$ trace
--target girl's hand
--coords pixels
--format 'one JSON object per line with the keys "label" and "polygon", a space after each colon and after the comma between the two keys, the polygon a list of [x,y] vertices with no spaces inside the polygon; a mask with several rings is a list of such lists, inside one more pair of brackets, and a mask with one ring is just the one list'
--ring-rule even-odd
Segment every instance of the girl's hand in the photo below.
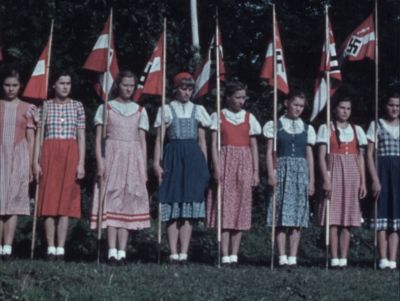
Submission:
{"label": "girl's hand", "polygon": [[308,195],[310,196],[314,195],[315,191],[315,185],[313,181],[309,183],[308,186]]}
{"label": "girl's hand", "polygon": [[39,182],[40,175],[41,176],[42,176],[42,172],[41,167],[39,163],[35,163],[34,166],[34,173],[36,181]]}
{"label": "girl's hand", "polygon": [[376,198],[379,194],[381,190],[381,185],[378,179],[377,181],[373,181],[372,184],[372,193],[374,198]]}
{"label": "girl's hand", "polygon": [[85,170],[83,164],[78,164],[76,174],[76,179],[79,180],[83,179],[85,175]]}
{"label": "girl's hand", "polygon": [[156,176],[158,180],[159,185],[161,185],[161,184],[163,177],[163,173],[164,173],[162,168],[159,164],[155,164],[154,166],[153,164],[153,169]]}
{"label": "girl's hand", "polygon": [[359,198],[362,199],[366,197],[367,193],[366,187],[364,183],[362,183],[360,187],[359,194]]}
{"label": "girl's hand", "polygon": [[29,170],[29,183],[31,183],[33,181],[34,177],[32,167],[30,167]]}
{"label": "girl's hand", "polygon": [[259,175],[258,171],[255,171],[253,174],[252,184],[251,186],[255,187],[259,185],[260,181]]}
{"label": "girl's hand", "polygon": [[273,177],[269,176],[267,180],[267,184],[272,187],[275,187],[276,185],[276,181],[275,177]]}
{"label": "girl's hand", "polygon": [[220,182],[221,174],[220,176],[220,171],[219,167],[215,167],[217,168],[214,168],[213,176],[215,181],[218,183]]}
{"label": "girl's hand", "polygon": [[330,199],[331,193],[331,185],[330,178],[328,181],[324,181],[323,186],[323,190],[326,198]]}
{"label": "girl's hand", "polygon": [[104,177],[104,165],[103,161],[99,162],[97,164],[97,176],[100,178]]}

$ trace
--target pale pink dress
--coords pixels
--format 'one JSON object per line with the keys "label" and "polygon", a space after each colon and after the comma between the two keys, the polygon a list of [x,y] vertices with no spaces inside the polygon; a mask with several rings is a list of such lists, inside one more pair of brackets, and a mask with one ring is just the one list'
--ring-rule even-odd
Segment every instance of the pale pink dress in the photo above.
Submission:
{"label": "pale pink dress", "polygon": [[[145,157],[142,151],[139,138],[139,125],[141,109],[129,116],[125,116],[117,112],[109,106],[108,110],[107,133],[105,153],[105,188],[104,207],[102,221],[102,228],[110,227],[123,228],[131,230],[136,230],[150,227],[149,202],[146,186],[146,162],[143,161]],[[98,209],[100,198],[100,194],[99,185],[95,185],[91,219],[91,228],[97,228]]]}
{"label": "pale pink dress", "polygon": [[35,129],[36,114],[36,106],[20,101],[17,103],[12,103],[5,101],[0,101],[0,216],[9,215],[30,215],[28,188],[29,188],[29,175],[30,167],[29,148],[26,136],[26,130],[29,128]]}

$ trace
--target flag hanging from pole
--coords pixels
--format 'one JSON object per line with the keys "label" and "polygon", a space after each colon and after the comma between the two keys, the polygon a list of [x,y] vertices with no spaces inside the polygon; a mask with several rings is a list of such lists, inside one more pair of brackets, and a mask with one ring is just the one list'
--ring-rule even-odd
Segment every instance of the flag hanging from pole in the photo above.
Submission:
{"label": "flag hanging from pole", "polygon": [[164,34],[161,35],[146,66],[144,71],[141,77],[140,77],[138,85],[134,95],[134,100],[139,101],[143,94],[153,95],[163,95],[163,69],[163,47]]}
{"label": "flag hanging from pole", "polygon": [[328,22],[329,42],[329,51],[326,51],[325,42],[323,47],[320,68],[320,76],[316,83],[315,88],[315,94],[313,104],[313,108],[311,117],[311,121],[322,111],[325,106],[327,102],[328,95],[327,94],[327,84],[325,76],[326,72],[328,72],[331,81],[329,95],[333,96],[336,91],[339,87],[341,83],[342,79],[337,56],[335,42],[331,24],[332,23]]}
{"label": "flag hanging from pole", "polygon": [[[95,86],[96,91],[102,98],[104,100],[106,96],[110,91],[113,84],[114,80],[119,72],[118,62],[115,49],[114,38],[112,32],[111,17],[111,13],[106,22],[102,31],[93,48],[83,67],[88,70],[91,70],[96,72],[101,73],[99,77],[99,82]],[[108,42],[111,35],[111,43]],[[106,65],[108,61],[109,66]]]}
{"label": "flag hanging from pole", "polygon": [[51,36],[42,52],[29,80],[24,91],[23,96],[29,98],[46,100],[47,96],[47,83],[46,83],[48,76],[47,71],[48,73],[49,58],[50,44]]}
{"label": "flag hanging from pole", "polygon": [[[275,20],[274,24],[276,27],[276,34],[275,41],[276,49],[275,49],[277,77],[277,89],[286,94],[289,94],[289,89],[286,69],[284,57],[282,44],[280,36],[279,27],[277,21]],[[274,60],[273,53],[273,42],[272,38],[268,45],[264,62],[263,66],[261,71],[260,78],[264,79],[268,81],[269,85],[274,86],[274,68],[273,64]]]}
{"label": "flag hanging from pole", "polygon": [[194,75],[195,79],[195,89],[193,97],[195,98],[199,98],[211,92],[215,85],[216,65],[215,60],[215,52],[214,50],[217,44],[219,45],[219,62],[220,80],[223,81],[225,80],[225,65],[223,59],[223,51],[221,35],[218,30],[218,43],[215,42],[215,35],[211,41],[207,56],[201,65],[197,69]]}
{"label": "flag hanging from pole", "polygon": [[360,24],[346,39],[341,46],[340,51],[340,57],[341,61],[355,61],[362,60],[366,58],[373,60],[375,60],[375,50],[376,36],[375,31],[373,14],[372,14]]}

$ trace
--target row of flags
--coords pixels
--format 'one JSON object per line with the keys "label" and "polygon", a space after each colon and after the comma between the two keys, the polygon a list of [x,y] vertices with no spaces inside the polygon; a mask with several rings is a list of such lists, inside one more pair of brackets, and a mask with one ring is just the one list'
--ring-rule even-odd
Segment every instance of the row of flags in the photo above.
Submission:
{"label": "row of flags", "polygon": [[[361,23],[348,37],[341,46],[338,55],[336,51],[335,40],[330,22],[328,22],[329,42],[328,50],[323,45],[319,76],[316,82],[313,108],[311,119],[312,121],[325,106],[327,101],[327,84],[325,75],[329,74],[332,83],[329,92],[331,96],[336,92],[342,80],[340,69],[344,62],[362,60],[366,58],[375,60],[375,31],[373,13]],[[112,12],[105,24],[103,29],[83,67],[88,70],[96,71],[100,76],[99,82],[96,86],[96,91],[104,100],[109,93],[119,71],[112,29]],[[216,34],[212,39],[206,57],[195,73],[195,86],[194,97],[199,98],[209,93],[214,87],[216,72],[215,51],[219,52],[219,60],[220,80],[225,80],[225,70],[221,36],[218,28]],[[289,94],[288,77],[284,57],[284,53],[278,24],[275,18],[274,23],[275,41],[271,40],[268,45],[260,77],[268,82],[270,86],[274,86],[274,54],[276,57],[276,67],[277,89],[285,94]],[[140,79],[134,95],[134,100],[139,101],[143,95],[162,95],[163,66],[164,38],[162,33]],[[24,92],[23,96],[38,99],[47,99],[47,87],[44,83],[47,76],[51,36],[41,55]]]}

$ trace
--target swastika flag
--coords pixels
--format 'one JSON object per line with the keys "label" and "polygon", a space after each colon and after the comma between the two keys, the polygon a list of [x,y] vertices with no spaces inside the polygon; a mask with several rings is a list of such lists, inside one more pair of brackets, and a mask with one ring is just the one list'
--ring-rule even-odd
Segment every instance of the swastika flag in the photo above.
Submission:
{"label": "swastika flag", "polygon": [[339,66],[336,50],[335,42],[333,33],[332,28],[329,21],[329,51],[326,51],[325,42],[323,47],[320,68],[320,76],[316,82],[315,89],[315,94],[313,104],[313,108],[311,117],[311,121],[322,111],[325,106],[327,102],[328,96],[328,87],[325,75],[327,71],[330,78],[330,86],[329,90],[330,96],[333,96],[336,91],[339,87],[341,83],[342,78]]}
{"label": "swastika flag", "polygon": [[363,21],[347,38],[342,45],[340,49],[340,53],[341,61],[347,60],[350,61],[355,61],[362,60],[366,58],[373,60],[375,60],[375,48],[376,38],[374,24],[373,13],[368,18]]}
{"label": "swastika flag", "polygon": [[[282,44],[280,36],[279,27],[277,21],[275,20],[274,24],[276,27],[276,32],[275,43],[276,47],[275,52],[276,57],[277,83],[277,89],[286,94],[289,94],[289,89],[286,69],[284,57]],[[273,64],[274,60],[273,55],[273,43],[272,38],[268,45],[266,54],[263,66],[261,72],[260,77],[268,81],[269,85],[274,86],[274,68]]]}

